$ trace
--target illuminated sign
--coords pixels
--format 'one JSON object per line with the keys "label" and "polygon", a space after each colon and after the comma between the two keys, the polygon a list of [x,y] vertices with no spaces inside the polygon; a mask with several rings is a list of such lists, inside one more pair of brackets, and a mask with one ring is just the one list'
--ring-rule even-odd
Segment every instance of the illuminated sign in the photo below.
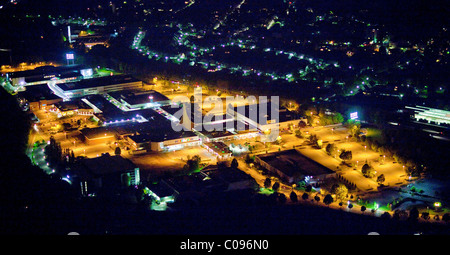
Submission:
{"label": "illuminated sign", "polygon": [[354,120],[358,118],[358,113],[356,112],[352,112],[354,113],[350,113],[350,119]]}
{"label": "illuminated sign", "polygon": [[69,60],[73,60],[74,58],[74,54],[72,53],[67,53],[66,55],[66,59]]}

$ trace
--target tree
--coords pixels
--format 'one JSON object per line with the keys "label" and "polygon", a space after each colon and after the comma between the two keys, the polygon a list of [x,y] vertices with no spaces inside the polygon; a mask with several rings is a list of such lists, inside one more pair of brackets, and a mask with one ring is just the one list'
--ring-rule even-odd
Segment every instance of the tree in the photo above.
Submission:
{"label": "tree", "polygon": [[303,138],[302,131],[301,133],[300,129],[296,129],[298,130],[295,130],[295,136],[298,138]]}
{"label": "tree", "polygon": [[56,141],[52,135],[49,139],[49,144],[45,147],[44,152],[47,157],[46,160],[51,166],[55,166],[62,162],[62,160],[63,156],[61,147],[59,142],[56,142]]}
{"label": "tree", "polygon": [[194,155],[190,160],[189,158],[186,164],[185,163],[184,169],[188,171],[186,172],[190,172],[197,171],[199,169],[201,161],[201,157],[198,155]]}
{"label": "tree", "polygon": [[380,218],[385,219],[390,219],[391,217],[391,216],[388,212],[384,212],[380,217]]}
{"label": "tree", "polygon": [[232,162],[231,163],[231,168],[236,169],[238,168],[238,162],[236,158],[233,158]]}
{"label": "tree", "polygon": [[371,166],[367,163],[365,164],[364,164],[361,171],[363,175],[367,178],[371,178],[375,176],[375,171],[372,166]]}
{"label": "tree", "polygon": [[354,124],[350,129],[350,134],[354,137],[359,136],[360,132],[360,124]]}
{"label": "tree", "polygon": [[430,218],[430,216],[428,212],[423,212],[421,216],[421,218],[423,218],[425,220],[429,220]]}
{"label": "tree", "polygon": [[365,206],[361,206],[361,211],[364,215],[364,211],[365,212],[367,208]]}
{"label": "tree", "polygon": [[75,159],[75,155],[73,150],[71,150],[69,158],[69,162],[70,164],[74,163]]}
{"label": "tree", "polygon": [[418,168],[419,167],[413,166],[407,166],[405,170],[405,171],[407,175],[415,177],[420,176],[420,172]]}
{"label": "tree", "polygon": [[417,208],[415,207],[411,209],[409,213],[409,219],[414,221],[418,219],[419,215],[419,212]]}
{"label": "tree", "polygon": [[360,138],[361,142],[363,142],[363,144],[366,140],[366,135],[361,135]]}
{"label": "tree", "polygon": [[280,183],[279,182],[275,182],[272,187],[272,190],[276,192],[278,192],[280,188]]}
{"label": "tree", "polygon": [[[245,159],[245,163],[249,164],[252,163],[253,163],[254,159],[248,154],[246,154]],[[251,147],[249,144],[249,151]]]}
{"label": "tree", "polygon": [[450,213],[446,213],[442,216],[442,220],[446,222],[449,222],[450,220]]}
{"label": "tree", "polygon": [[267,189],[271,187],[272,186],[272,182],[270,178],[266,178],[264,182],[264,187]]}
{"label": "tree", "polygon": [[393,219],[397,220],[406,219],[408,217],[408,213],[404,210],[400,209],[396,209],[398,210],[395,210],[393,215]]}
{"label": "tree", "polygon": [[317,195],[315,195],[314,199],[316,202],[320,202],[320,197]]}
{"label": "tree", "polygon": [[299,120],[298,127],[301,128],[299,129],[304,128],[307,126],[305,122],[302,120],[300,122]]}
{"label": "tree", "polygon": [[286,203],[287,199],[285,195],[282,193],[281,192],[278,196],[278,201],[281,203]]}
{"label": "tree", "polygon": [[329,156],[330,154],[330,156],[335,154],[337,150],[337,149],[334,143],[329,143],[326,147],[326,151]]}
{"label": "tree", "polygon": [[342,160],[351,160],[352,158],[352,152],[347,150],[345,150],[343,149],[339,156]]}
{"label": "tree", "polygon": [[380,185],[381,184],[385,182],[385,178],[384,174],[382,174],[377,177],[377,181]]}
{"label": "tree", "polygon": [[334,124],[342,123],[344,120],[343,115],[337,112],[333,115],[332,119]]}
{"label": "tree", "polygon": [[121,151],[120,147],[116,147],[114,153],[116,155],[121,155]]}
{"label": "tree", "polygon": [[308,137],[310,138],[308,138],[311,145],[315,146],[317,145],[317,141],[318,141],[317,135],[313,134]]}
{"label": "tree", "polygon": [[344,184],[340,183],[338,184],[334,184],[331,189],[331,193],[336,195],[336,198],[342,200],[344,200],[348,194],[348,189]]}
{"label": "tree", "polygon": [[305,189],[306,187],[306,183],[303,179],[301,182],[300,180],[297,184],[297,187],[300,189]]}
{"label": "tree", "polygon": [[303,200],[307,200],[309,196],[308,193],[304,192],[306,193],[303,193],[302,198]]}
{"label": "tree", "polygon": [[311,185],[307,185],[305,188],[306,193],[307,192],[311,192],[312,190],[312,186]]}
{"label": "tree", "polygon": [[353,204],[349,203],[351,204],[348,204],[348,208],[351,209],[353,208]]}
{"label": "tree", "polygon": [[334,202],[333,197],[329,194],[328,194],[324,197],[323,202],[328,206],[332,203]]}
{"label": "tree", "polygon": [[296,193],[293,191],[289,194],[291,195],[289,196],[291,201],[295,203],[296,202],[298,202],[298,198]]}

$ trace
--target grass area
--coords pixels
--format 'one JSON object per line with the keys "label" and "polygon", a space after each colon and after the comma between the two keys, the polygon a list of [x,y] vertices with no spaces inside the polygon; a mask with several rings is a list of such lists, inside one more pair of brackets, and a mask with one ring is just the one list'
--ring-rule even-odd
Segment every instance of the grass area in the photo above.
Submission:
{"label": "grass area", "polygon": [[274,191],[272,189],[268,188],[260,188],[259,194],[268,195],[270,195],[274,193]]}
{"label": "grass area", "polygon": [[121,73],[116,71],[108,68],[99,68],[101,69],[97,69],[97,74],[100,76],[107,76],[111,75],[112,72],[113,74],[114,75],[118,75],[123,73]]}
{"label": "grass area", "polygon": [[377,140],[382,139],[382,131],[378,129],[372,128],[366,128],[367,130],[366,137],[370,137]]}

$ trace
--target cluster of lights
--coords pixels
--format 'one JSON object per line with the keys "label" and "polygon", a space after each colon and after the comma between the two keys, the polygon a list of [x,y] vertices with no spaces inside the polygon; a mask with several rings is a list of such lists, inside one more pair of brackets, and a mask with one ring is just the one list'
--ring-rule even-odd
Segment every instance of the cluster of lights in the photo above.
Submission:
{"label": "cluster of lights", "polygon": [[[250,50],[259,49],[251,40],[235,39],[225,43],[209,47],[200,47],[190,41],[189,38],[201,38],[205,31],[198,33],[191,25],[183,26],[179,23],[176,27],[179,29],[173,38],[177,46],[186,48],[186,52],[175,54],[166,54],[152,50],[145,46],[141,45],[142,40],[145,36],[145,31],[139,31],[133,41],[131,48],[138,51],[144,56],[146,56],[150,59],[162,60],[166,62],[171,61],[179,65],[186,60],[192,66],[197,64],[210,72],[220,71],[226,69],[231,73],[238,73],[243,76],[254,75],[268,77],[273,80],[285,80],[289,82],[295,81],[296,79],[293,73],[286,73],[280,74],[276,72],[267,72],[247,67],[223,63],[213,60],[197,59],[203,56],[212,53],[216,48],[235,47],[242,49]],[[310,65],[314,65],[316,69],[324,69],[331,65],[335,67],[339,67],[339,63],[327,63],[321,59],[315,59],[311,57],[307,57],[303,54],[271,48],[266,48],[262,50],[268,54],[279,55],[284,55],[289,59],[293,59],[299,61],[308,61]],[[297,78],[306,80],[306,75],[313,69],[308,67],[303,70],[295,70],[299,74]]]}
{"label": "cluster of lights", "polygon": [[91,25],[102,26],[106,26],[108,22],[104,19],[95,19],[78,17],[76,18],[74,17],[64,18],[61,16],[57,17],[53,17],[49,14],[49,19],[52,19],[52,23],[53,25],[64,24],[73,24],[86,26]]}

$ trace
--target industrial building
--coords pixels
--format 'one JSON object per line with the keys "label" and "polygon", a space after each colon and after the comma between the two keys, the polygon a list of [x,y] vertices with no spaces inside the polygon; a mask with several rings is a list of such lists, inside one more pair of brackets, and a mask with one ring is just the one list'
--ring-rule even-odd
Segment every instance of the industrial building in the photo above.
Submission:
{"label": "industrial building", "polygon": [[6,77],[12,86],[18,88],[15,90],[23,90],[23,87],[27,86],[45,84],[52,80],[55,83],[62,83],[91,77],[93,76],[93,72],[92,68],[82,65],[67,65],[65,66],[44,66],[38,67],[32,70],[22,71],[7,73]]}
{"label": "industrial building", "polygon": [[53,104],[53,107],[50,107],[49,111],[52,112],[56,114],[58,118],[65,117],[69,117],[77,115],[89,116],[93,116],[94,114],[94,109],[93,109],[88,105],[81,100],[74,100],[72,101],[58,102]]}
{"label": "industrial building", "polygon": [[155,151],[159,152],[164,151],[172,151],[182,149],[186,147],[190,147],[197,146],[201,145],[202,141],[194,132],[190,131],[181,131],[177,132],[170,128],[168,129],[160,129],[154,130],[150,132],[137,135],[127,136],[127,141],[129,142],[133,149],[138,150],[150,149],[151,151]]}
{"label": "industrial building", "polygon": [[304,179],[308,183],[318,183],[328,178],[335,177],[336,173],[324,166],[310,159],[302,154],[298,150],[292,149],[279,152],[275,152],[266,154],[256,155],[255,162],[259,164],[267,170],[278,176],[283,180],[289,183],[295,183]]}
{"label": "industrial building", "polygon": [[217,157],[218,160],[228,159],[231,158],[232,154],[232,152],[226,144],[222,142],[206,142],[201,145],[205,148],[212,154]]}
{"label": "industrial building", "polygon": [[104,94],[110,92],[123,90],[130,89],[137,89],[142,88],[143,82],[128,75],[114,75],[112,76],[106,76],[88,79],[84,79],[76,82],[58,83],[50,82],[49,87],[53,90],[55,94],[66,100],[73,98],[83,97],[88,95],[99,94]]}
{"label": "industrial building", "polygon": [[107,153],[99,157],[93,158],[86,158],[78,161],[70,170],[71,178],[79,182],[80,186],[81,195],[85,196],[92,195],[97,195],[101,193],[105,195],[110,194],[115,194],[114,191],[127,186],[140,184],[140,169],[128,159],[126,159],[118,155],[112,156]]}
{"label": "industrial building", "polygon": [[25,90],[19,92],[18,95],[19,100],[23,105],[27,105],[26,109],[27,108],[33,111],[50,108],[54,104],[63,101],[63,99],[56,95],[51,91],[47,85],[41,84],[42,85],[29,86],[25,88]]}
{"label": "industrial building", "polygon": [[111,92],[106,95],[108,99],[112,100],[115,103],[122,109],[125,111],[129,111],[149,108],[170,105],[172,101],[164,95],[156,91],[152,90],[148,91],[136,90],[122,90],[120,91]]}
{"label": "industrial building", "polygon": [[427,123],[441,125],[450,125],[450,111],[439,109],[421,106],[409,107],[411,106],[407,106],[404,108],[409,109],[414,111],[414,113],[413,118],[417,121],[426,121]]}
{"label": "industrial building", "polygon": [[296,115],[285,108],[275,104],[269,101],[256,104],[234,107],[227,107],[227,113],[235,117],[239,121],[241,121],[248,125],[249,127],[254,128],[261,132],[266,132],[269,130],[288,130],[290,126],[297,127],[300,120],[307,122],[305,118],[302,118]]}

